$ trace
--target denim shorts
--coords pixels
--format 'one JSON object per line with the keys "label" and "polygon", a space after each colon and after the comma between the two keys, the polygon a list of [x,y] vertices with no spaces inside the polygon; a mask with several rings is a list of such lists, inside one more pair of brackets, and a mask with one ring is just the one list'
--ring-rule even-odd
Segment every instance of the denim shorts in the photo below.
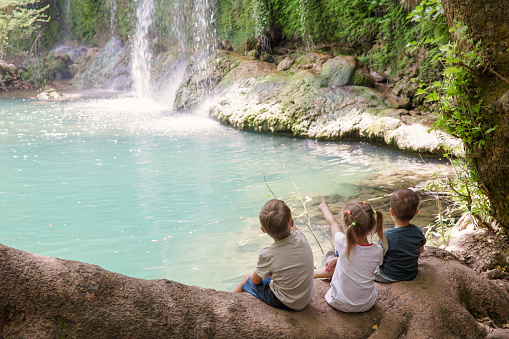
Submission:
{"label": "denim shorts", "polygon": [[270,277],[263,279],[261,283],[257,285],[252,283],[250,276],[242,286],[242,290],[251,294],[262,301],[271,306],[278,309],[291,310],[291,309],[280,301],[274,294],[270,288],[270,283],[271,279]]}
{"label": "denim shorts", "polygon": [[379,266],[375,269],[374,276],[374,281],[384,283],[391,283],[396,282],[399,280],[395,280],[387,276],[380,270],[380,266]]}

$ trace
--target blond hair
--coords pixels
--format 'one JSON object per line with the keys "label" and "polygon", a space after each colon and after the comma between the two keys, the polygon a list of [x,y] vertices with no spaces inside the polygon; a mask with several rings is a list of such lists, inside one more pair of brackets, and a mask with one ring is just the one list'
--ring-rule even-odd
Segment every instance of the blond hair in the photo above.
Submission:
{"label": "blond hair", "polygon": [[356,244],[356,239],[366,235],[373,231],[377,234],[381,241],[385,253],[388,247],[386,238],[385,238],[383,230],[383,222],[384,218],[382,212],[373,209],[370,203],[366,202],[351,202],[344,207],[342,212],[343,222],[346,229],[346,239],[347,241],[346,256],[348,260],[352,249]]}
{"label": "blond hair", "polygon": [[291,211],[287,205],[283,201],[275,199],[271,199],[263,207],[259,214],[260,223],[264,231],[270,236],[275,239],[284,239],[291,233],[290,229],[290,225],[292,218]]}

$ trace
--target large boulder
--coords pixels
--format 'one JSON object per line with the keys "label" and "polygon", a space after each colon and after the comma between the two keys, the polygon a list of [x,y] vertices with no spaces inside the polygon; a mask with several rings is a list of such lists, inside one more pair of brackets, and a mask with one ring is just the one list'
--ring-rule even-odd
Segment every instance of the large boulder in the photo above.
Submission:
{"label": "large boulder", "polygon": [[353,75],[356,67],[356,58],[353,56],[338,56],[334,58],[327,61],[322,67],[320,73],[323,77],[324,81],[323,86],[328,87],[334,86],[335,87],[348,85],[352,84]]}
{"label": "large boulder", "polygon": [[457,261],[450,253],[428,247],[420,261],[419,274],[413,281],[376,285],[379,295],[375,306],[366,313],[348,314],[335,310],[326,303],[324,296],[329,286],[328,281],[316,281],[316,293],[308,306],[302,311],[285,311],[272,308],[247,293],[238,294],[186,285],[164,279],[152,280],[137,279],[107,271],[97,266],[79,262],[36,255],[0,245],[0,310],[0,337],[7,338],[171,338],[175,337],[216,338],[302,337],[323,338],[341,337],[356,338],[499,338],[509,334],[503,327],[509,318],[509,284],[504,281],[490,281]]}
{"label": "large boulder", "polygon": [[[446,147],[459,148],[460,142],[444,133],[429,133],[428,127],[411,121],[408,110],[392,108],[383,94],[372,88],[352,85],[324,87],[322,73],[318,74],[311,68],[294,73],[277,71],[273,64],[265,63],[258,60],[240,59],[232,53],[223,53],[217,65],[222,74],[214,77],[217,84],[210,89],[209,114],[223,124],[232,126],[239,129],[250,129],[262,132],[285,133],[303,137],[332,140],[350,138],[380,141],[397,146],[402,149],[434,154],[442,154]],[[329,80],[339,85],[340,73],[326,73],[328,63],[333,68],[347,60],[349,65],[348,77],[350,82],[358,65],[353,58],[335,58],[325,62],[320,71],[330,75]],[[195,83],[204,76],[192,75],[181,89],[178,97],[188,97],[198,92]],[[181,108],[181,101],[176,101]]]}

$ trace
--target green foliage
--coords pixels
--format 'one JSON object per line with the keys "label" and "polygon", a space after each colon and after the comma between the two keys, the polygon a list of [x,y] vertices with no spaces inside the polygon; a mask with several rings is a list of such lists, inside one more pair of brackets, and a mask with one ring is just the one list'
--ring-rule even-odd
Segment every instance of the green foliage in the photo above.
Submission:
{"label": "green foliage", "polygon": [[46,68],[44,64],[44,60],[40,58],[36,58],[36,59],[32,61],[27,64],[26,69],[28,70],[28,74],[26,74],[23,80],[36,84],[39,87],[46,85],[46,81],[51,78],[51,72]]}
{"label": "green foliage", "polygon": [[[418,10],[409,17],[407,8],[395,0],[323,0],[319,1],[305,0],[219,0],[218,17],[218,31],[221,39],[229,39],[237,50],[241,50],[245,42],[257,36],[259,42],[268,43],[264,38],[269,38],[272,45],[277,45],[283,42],[297,43],[309,50],[316,43],[338,43],[346,44],[357,51],[357,55],[373,69],[383,69],[390,65],[403,68],[408,66],[400,62],[410,41],[432,38],[433,41],[441,42],[450,38],[439,0],[426,1],[420,6],[421,12],[428,13],[436,6],[434,15],[429,14],[435,21],[425,19],[417,20]],[[426,70],[434,69],[430,65]]]}
{"label": "green foliage", "polygon": [[[425,101],[438,104],[439,110],[438,119],[433,126],[459,138],[466,144],[468,150],[475,148],[482,148],[488,139],[491,132],[495,130],[497,126],[490,126],[483,113],[486,109],[479,94],[480,89],[473,85],[474,76],[480,73],[485,67],[485,57],[480,40],[476,43],[465,37],[466,26],[450,30],[458,35],[456,41],[441,46],[438,58],[444,66],[443,81],[433,83],[430,87],[422,86],[416,94],[425,95]],[[462,44],[462,49],[458,48],[458,44]]]}
{"label": "green foliage", "polygon": [[244,42],[254,37],[255,27],[255,21],[252,14],[253,10],[253,2],[246,0],[218,0],[217,14],[218,18],[218,32],[221,39],[228,39],[236,50],[242,50]]}
{"label": "green foliage", "polygon": [[71,18],[72,27],[71,25],[72,35],[76,38],[85,41],[90,41],[96,33],[108,30],[109,25],[109,15],[110,11],[106,0],[89,0],[85,1],[79,0],[70,0]]}
{"label": "green foliage", "polygon": [[446,244],[449,238],[450,230],[455,224],[456,220],[455,215],[469,213],[477,227],[485,227],[492,219],[490,215],[490,205],[489,200],[482,191],[478,183],[478,177],[474,171],[469,170],[468,163],[465,159],[460,157],[453,158],[449,155],[451,162],[451,169],[453,172],[451,176],[442,176],[433,181],[428,183],[424,188],[437,197],[437,203],[441,194],[447,194],[446,199],[450,204],[443,212],[438,204],[439,211],[434,225],[428,225],[426,236],[428,240],[435,244]]}
{"label": "green foliage", "polygon": [[434,127],[462,139],[468,154],[454,158],[448,155],[452,162],[452,168],[455,172],[452,179],[443,178],[435,181],[431,186],[430,190],[445,191],[451,194],[450,198],[454,204],[454,209],[463,212],[469,212],[479,226],[486,226],[490,220],[489,212],[490,208],[489,200],[483,193],[479,184],[479,179],[476,172],[470,169],[468,155],[473,149],[483,147],[496,127],[489,124],[484,115],[486,109],[474,82],[475,77],[483,71],[486,65],[486,57],[480,41],[475,43],[465,35],[467,27],[458,25],[450,30],[455,36],[455,41],[440,46],[440,51],[436,57],[443,65],[442,81],[438,81],[429,86],[422,85],[416,94],[425,96],[425,101],[438,106],[438,115]]}
{"label": "green foliage", "polygon": [[[127,41],[132,34],[134,34],[135,26],[135,5],[134,0],[109,0],[112,1],[116,1],[116,21],[117,25],[115,30],[117,34],[119,34],[123,41]],[[162,13],[158,8],[155,14],[158,15]]]}
{"label": "green foliage", "polygon": [[427,245],[432,246],[442,246],[447,244],[449,240],[450,236],[450,232],[452,228],[456,222],[456,218],[452,215],[454,210],[448,208],[444,211],[439,212],[435,219],[435,224],[430,224],[425,227],[426,231],[425,236]]}
{"label": "green foliage", "polygon": [[41,28],[41,23],[48,21],[48,17],[43,13],[48,9],[49,5],[39,8],[37,5],[41,2],[37,0],[0,0],[0,58],[4,57],[5,53],[10,49],[13,54],[20,54],[23,52],[17,48],[16,42],[26,40],[33,37]]}

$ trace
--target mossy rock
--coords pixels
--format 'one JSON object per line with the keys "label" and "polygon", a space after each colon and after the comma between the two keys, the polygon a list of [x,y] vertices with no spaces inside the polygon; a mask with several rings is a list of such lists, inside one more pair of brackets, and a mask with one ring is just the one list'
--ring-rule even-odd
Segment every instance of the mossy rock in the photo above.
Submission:
{"label": "mossy rock", "polygon": [[68,54],[65,54],[53,52],[48,55],[44,60],[44,66],[48,72],[51,78],[50,80],[70,79],[74,75],[70,67],[73,63]]}
{"label": "mossy rock", "polygon": [[356,69],[353,75],[352,80],[352,85],[370,87],[374,87],[375,81],[373,77],[362,70]]}
{"label": "mossy rock", "polygon": [[354,56],[338,56],[334,58],[327,61],[323,66],[319,74],[323,77],[322,87],[336,87],[348,85],[352,84],[352,81],[354,77],[354,72],[357,64]]}

